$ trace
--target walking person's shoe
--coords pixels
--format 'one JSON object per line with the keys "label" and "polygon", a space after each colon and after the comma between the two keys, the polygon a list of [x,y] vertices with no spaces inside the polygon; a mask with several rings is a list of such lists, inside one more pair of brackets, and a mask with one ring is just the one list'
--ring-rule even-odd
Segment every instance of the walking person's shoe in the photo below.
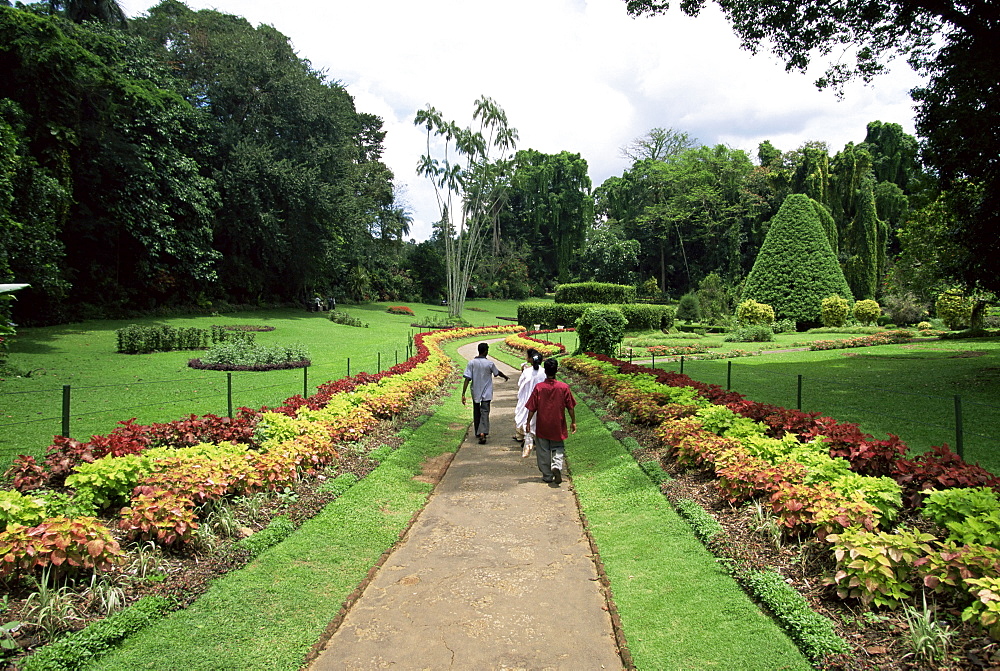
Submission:
{"label": "walking person's shoe", "polygon": [[479,434],[479,441],[478,439],[479,444],[486,444],[486,434]]}
{"label": "walking person's shoe", "polygon": [[553,482],[558,485],[562,482],[562,473],[559,467],[552,468],[553,478]]}

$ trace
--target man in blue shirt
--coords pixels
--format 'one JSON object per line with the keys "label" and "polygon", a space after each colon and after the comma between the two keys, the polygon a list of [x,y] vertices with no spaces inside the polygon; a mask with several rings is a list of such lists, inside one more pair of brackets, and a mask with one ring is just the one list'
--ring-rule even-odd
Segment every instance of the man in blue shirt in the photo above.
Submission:
{"label": "man in blue shirt", "polygon": [[466,406],[466,394],[471,382],[472,390],[474,428],[480,444],[485,444],[490,429],[489,422],[490,405],[492,398],[493,388],[492,377],[502,377],[505,381],[509,380],[508,376],[499,371],[491,359],[486,358],[489,348],[488,343],[479,343],[478,348],[479,355],[469,361],[463,375],[464,381],[461,398],[462,404]]}

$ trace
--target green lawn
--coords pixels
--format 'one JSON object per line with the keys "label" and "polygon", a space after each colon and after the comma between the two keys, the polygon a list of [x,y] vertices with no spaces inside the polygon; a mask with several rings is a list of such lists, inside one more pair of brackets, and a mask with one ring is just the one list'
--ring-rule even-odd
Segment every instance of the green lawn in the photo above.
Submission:
{"label": "green lawn", "polygon": [[[260,373],[233,373],[233,408],[275,405],[292,394],[303,393],[306,381],[310,392],[321,382],[344,377],[361,371],[376,372],[406,359],[408,338],[420,330],[409,326],[415,320],[441,320],[447,317],[446,308],[419,304],[404,304],[414,310],[415,318],[386,313],[387,302],[362,305],[338,305],[339,309],[371,325],[365,329],[331,323],[324,314],[289,308],[205,316],[187,316],[120,321],[104,320],[41,328],[21,329],[12,347],[10,366],[31,373],[29,377],[9,377],[0,382],[0,473],[17,454],[41,455],[62,426],[63,385],[71,385],[70,436],[81,440],[110,432],[118,421],[135,417],[142,423],[169,421],[193,413],[226,415],[228,407],[226,373],[189,369],[187,361],[200,355],[196,350],[135,355],[116,354],[116,330],[133,323],[207,328],[213,324],[251,324],[275,326],[275,331],[255,334],[261,344],[302,343],[309,349],[313,364],[304,375],[303,369]],[[505,323],[497,317],[516,317],[518,301],[468,300],[465,319],[475,325]]]}

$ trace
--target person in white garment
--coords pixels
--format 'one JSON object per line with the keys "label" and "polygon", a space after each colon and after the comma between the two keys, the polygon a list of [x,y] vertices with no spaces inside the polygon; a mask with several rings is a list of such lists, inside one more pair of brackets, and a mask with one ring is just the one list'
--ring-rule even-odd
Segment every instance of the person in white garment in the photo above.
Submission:
{"label": "person in white garment", "polygon": [[545,374],[541,367],[542,356],[535,349],[531,348],[526,351],[526,361],[522,364],[518,384],[518,397],[515,412],[515,431],[514,440],[523,441],[522,452],[522,457],[527,457],[530,453],[534,443],[534,420],[530,427],[526,427],[528,411],[525,406],[536,384],[545,379]]}

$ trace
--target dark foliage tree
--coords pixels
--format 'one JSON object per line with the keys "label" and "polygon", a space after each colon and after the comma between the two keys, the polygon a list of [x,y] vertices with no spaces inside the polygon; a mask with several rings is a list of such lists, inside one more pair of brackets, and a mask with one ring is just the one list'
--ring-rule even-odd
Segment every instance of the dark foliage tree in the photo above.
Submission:
{"label": "dark foliage tree", "polygon": [[500,227],[501,235],[519,243],[527,243],[539,257],[548,260],[537,268],[543,282],[555,281],[566,282],[570,280],[570,266],[575,254],[583,245],[587,229],[592,227],[594,219],[594,205],[586,160],[579,155],[564,151],[558,154],[545,154],[532,149],[518,151],[514,158],[514,170],[510,180],[508,199],[508,215],[502,218]]}
{"label": "dark foliage tree", "polygon": [[638,279],[637,269],[639,265],[638,260],[640,245],[638,241],[627,237],[618,225],[604,225],[593,228],[588,234],[586,244],[579,250],[576,265],[577,270],[576,274],[580,280],[610,283],[635,284]]}
{"label": "dark foliage tree", "polygon": [[175,0],[166,0],[132,23],[135,32],[158,46],[164,62],[170,62],[186,85],[185,98],[212,119],[216,143],[207,170],[219,186],[222,202],[215,215],[214,246],[222,255],[219,289],[237,300],[288,299],[326,290],[371,260],[372,237],[379,235],[379,218],[392,216],[391,172],[380,162],[382,134],[380,120],[372,115],[358,115],[350,96],[340,84],[331,82],[296,55],[286,36],[266,24],[254,28],[244,19],[208,10],[195,12]]}
{"label": "dark foliage tree", "polygon": [[61,11],[73,22],[94,21],[117,27],[125,27],[127,20],[123,10],[116,0],[49,0],[48,4],[52,12]]}
{"label": "dark foliage tree", "polygon": [[717,271],[729,279],[743,275],[744,254],[748,240],[756,234],[756,216],[766,205],[767,180],[761,178],[748,189],[748,178],[754,174],[754,168],[745,152],[718,146],[702,147],[681,153],[669,162],[649,160],[639,161],[620,177],[608,178],[595,193],[599,215],[608,221],[620,225],[626,236],[640,243],[639,271],[642,277],[653,276],[659,278],[661,289],[684,293],[696,287],[698,281],[710,272]]}
{"label": "dark foliage tree", "polygon": [[[0,97],[10,100],[24,141],[15,214],[25,225],[11,243],[20,249],[21,272],[34,286],[18,305],[19,315],[27,321],[52,320],[68,317],[83,304],[117,305],[130,310],[147,306],[138,296],[157,302],[172,294],[193,295],[196,285],[213,279],[216,254],[211,248],[210,218],[215,196],[214,185],[201,174],[198,162],[206,135],[205,118],[171,89],[171,80],[137,40],[90,22],[82,26],[16,9],[0,8],[0,68],[7,74],[0,82]],[[61,294],[73,283],[66,301]]]}
{"label": "dark foliage tree", "polygon": [[405,264],[406,269],[416,282],[421,299],[427,302],[436,303],[445,298],[446,276],[443,247],[443,243],[438,239],[432,239],[408,246]]}

